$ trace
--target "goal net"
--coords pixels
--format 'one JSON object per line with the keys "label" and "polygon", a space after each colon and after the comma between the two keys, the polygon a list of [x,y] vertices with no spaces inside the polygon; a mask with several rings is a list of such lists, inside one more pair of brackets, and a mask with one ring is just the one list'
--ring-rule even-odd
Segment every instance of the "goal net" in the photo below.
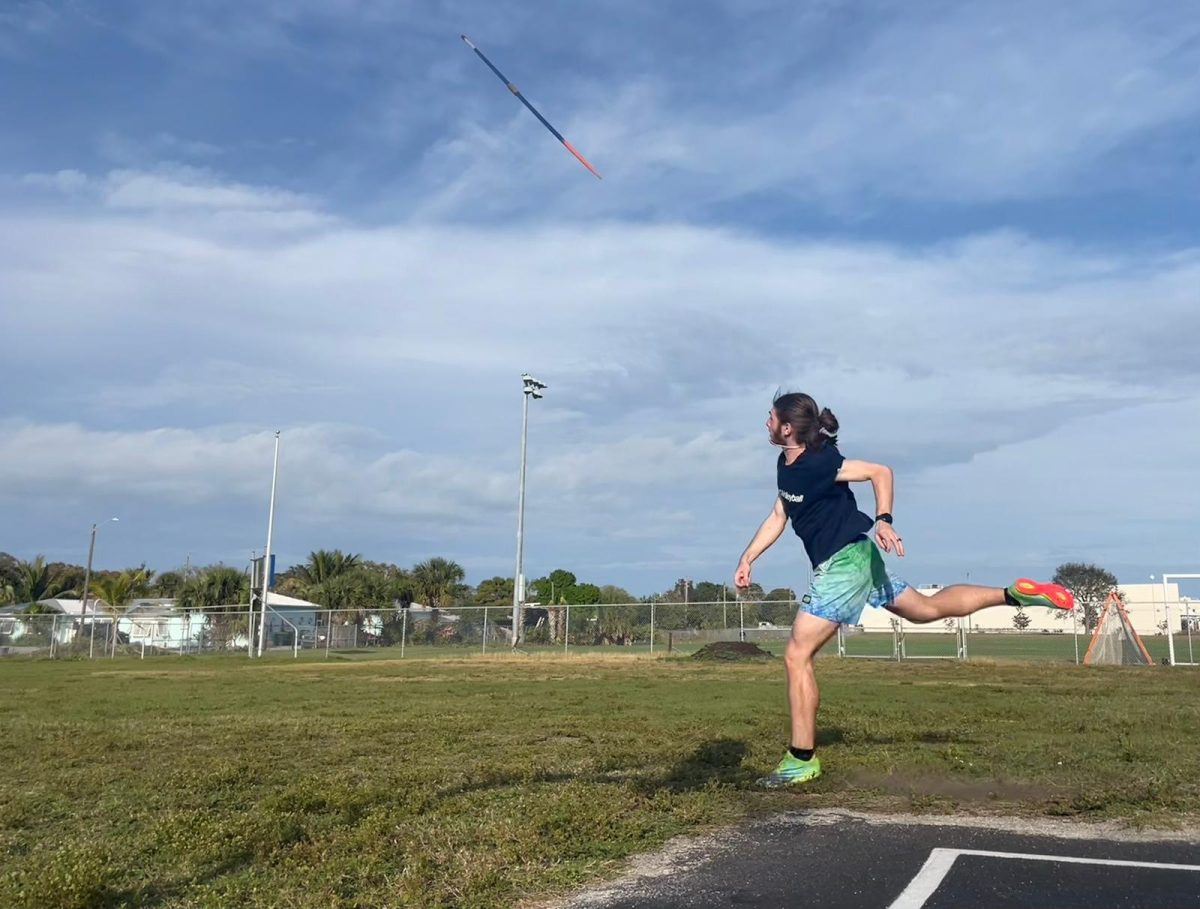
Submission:
{"label": "goal net", "polygon": [[1085,664],[1108,665],[1151,665],[1152,661],[1142,641],[1133,626],[1120,597],[1113,591],[1106,600],[1083,661]]}

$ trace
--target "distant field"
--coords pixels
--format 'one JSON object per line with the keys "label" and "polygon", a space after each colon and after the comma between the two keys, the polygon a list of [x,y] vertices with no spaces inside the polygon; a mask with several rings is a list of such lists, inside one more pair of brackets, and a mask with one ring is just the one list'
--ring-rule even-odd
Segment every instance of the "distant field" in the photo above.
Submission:
{"label": "distant field", "polygon": [[1163,826],[1200,817],[1200,675],[1190,668],[1097,669],[1054,663],[903,663],[824,659],[820,749],[828,774],[803,793],[759,793],[752,782],[778,759],[787,733],[781,664],[716,665],[677,658],[626,658],[623,647],[602,655],[422,659],[419,649],[400,662],[388,651],[249,660],[244,657],[169,657],[88,662],[0,660],[0,765],[5,773],[0,803],[0,907],[190,906],[313,907],[392,905],[499,907],[558,892],[611,872],[618,861],[672,837],[760,812],[821,806],[1120,818]]}

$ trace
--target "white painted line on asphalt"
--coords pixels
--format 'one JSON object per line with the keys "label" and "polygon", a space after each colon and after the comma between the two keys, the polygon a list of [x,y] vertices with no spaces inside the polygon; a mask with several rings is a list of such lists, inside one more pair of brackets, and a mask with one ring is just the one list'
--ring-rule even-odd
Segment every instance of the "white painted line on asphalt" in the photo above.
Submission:
{"label": "white painted line on asphalt", "polygon": [[905,889],[889,907],[889,909],[920,909],[942,882],[959,854],[958,850],[935,848],[917,874],[909,883]]}
{"label": "white painted line on asphalt", "polygon": [[1119,860],[1004,852],[981,850],[965,850],[934,848],[922,867],[900,895],[890,904],[889,909],[920,909],[941,884],[957,858],[964,856],[1076,864],[1100,865],[1173,871],[1200,872],[1200,865]]}

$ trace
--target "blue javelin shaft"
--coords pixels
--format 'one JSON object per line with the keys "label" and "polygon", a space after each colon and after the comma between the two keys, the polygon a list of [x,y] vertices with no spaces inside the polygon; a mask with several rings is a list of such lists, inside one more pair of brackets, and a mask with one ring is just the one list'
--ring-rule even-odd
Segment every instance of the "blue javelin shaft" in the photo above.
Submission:
{"label": "blue javelin shaft", "polygon": [[531,113],[561,142],[565,142],[564,138],[540,113],[523,95],[516,85],[509,80],[488,58],[478,47],[473,44],[467,36],[462,35],[463,40],[469,45],[476,54],[497,76],[506,86],[511,93],[518,98]]}
{"label": "blue javelin shaft", "polygon": [[508,89],[542,124],[553,136],[597,178],[602,178],[596,170],[570,142],[566,140],[524,96],[514,83],[510,81],[466,35],[462,33],[460,37],[504,84]]}

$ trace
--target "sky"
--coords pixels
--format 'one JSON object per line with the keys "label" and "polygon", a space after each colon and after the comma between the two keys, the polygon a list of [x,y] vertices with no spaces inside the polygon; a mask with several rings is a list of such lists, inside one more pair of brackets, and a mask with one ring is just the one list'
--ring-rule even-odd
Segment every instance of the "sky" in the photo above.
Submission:
{"label": "sky", "polygon": [[[775,456],[763,425],[776,390],[805,390],[840,418],[842,453],[894,467],[896,524],[908,553],[891,567],[914,583],[1001,583],[1075,560],[1102,564],[1130,584],[1167,572],[1199,572],[1200,332],[1200,6],[1180,0],[1081,3],[713,0],[566,2],[355,0],[7,0],[0,18],[0,551],[84,563],[93,521],[98,568],[246,562],[265,547],[275,431],[281,442],[273,547],[281,566],[332,547],[403,565],[438,555],[458,560],[471,582],[514,572],[524,372],[550,386],[529,408],[525,565],[530,578],[558,568],[644,596],[684,578],[724,581],[775,498]],[[791,531],[754,566],[760,584],[803,588],[810,568]],[[458,39],[465,32],[604,176],[592,178]],[[873,514],[869,484],[857,501]]]}

